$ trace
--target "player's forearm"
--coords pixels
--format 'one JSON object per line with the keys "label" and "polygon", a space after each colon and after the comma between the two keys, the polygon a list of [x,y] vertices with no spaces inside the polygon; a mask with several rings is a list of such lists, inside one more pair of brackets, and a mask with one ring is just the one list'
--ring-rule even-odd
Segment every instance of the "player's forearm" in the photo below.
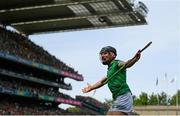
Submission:
{"label": "player's forearm", "polygon": [[104,81],[106,81],[107,77],[105,77],[99,81],[93,85],[92,84],[91,90],[92,90],[102,87],[104,85]]}
{"label": "player's forearm", "polygon": [[133,58],[129,60],[125,63],[126,68],[129,68],[135,64],[138,60],[138,59],[134,57],[135,58]]}

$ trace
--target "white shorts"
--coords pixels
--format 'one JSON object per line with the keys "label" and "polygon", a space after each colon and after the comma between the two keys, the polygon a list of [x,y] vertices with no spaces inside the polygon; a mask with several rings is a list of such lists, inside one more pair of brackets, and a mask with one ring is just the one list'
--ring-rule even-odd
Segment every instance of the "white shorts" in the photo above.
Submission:
{"label": "white shorts", "polygon": [[128,93],[126,93],[117,97],[115,101],[113,103],[110,109],[109,108],[109,112],[117,111],[127,113],[128,114],[132,112],[133,108],[133,102],[132,95],[129,91]]}

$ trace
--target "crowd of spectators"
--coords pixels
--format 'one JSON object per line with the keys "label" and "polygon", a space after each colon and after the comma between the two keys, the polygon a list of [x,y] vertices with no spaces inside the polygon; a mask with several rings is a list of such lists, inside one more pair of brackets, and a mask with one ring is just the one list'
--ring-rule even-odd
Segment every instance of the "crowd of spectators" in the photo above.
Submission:
{"label": "crowd of spectators", "polygon": [[13,77],[18,77],[18,78],[20,77],[22,79],[37,83],[37,84],[41,84],[44,83],[46,85],[50,85],[52,86],[57,85],[54,87],[58,87],[57,86],[64,89],[70,89],[71,91],[72,87],[70,83],[68,83],[68,84],[64,82],[64,77],[60,77],[60,75],[57,79],[47,78],[49,79],[39,78],[36,76],[32,74],[34,73],[28,72],[22,72],[24,73],[20,72],[14,72],[14,71],[10,69],[11,70],[5,69],[0,68],[0,73],[5,74],[10,76],[11,75]]}
{"label": "crowd of spectators", "polygon": [[13,102],[6,99],[2,99],[4,100],[0,101],[0,115],[98,115],[97,113],[93,111],[88,109],[85,107],[81,107],[81,111],[80,112],[72,111],[67,110],[69,109],[63,110],[65,109],[57,108],[53,107],[53,109],[50,105],[49,107],[45,106],[43,108],[42,104],[41,106],[33,105],[29,105],[16,102]]}
{"label": "crowd of spectators", "polygon": [[57,91],[52,88],[47,88],[38,86],[34,84],[33,86],[26,83],[22,81],[12,80],[14,79],[9,80],[5,78],[2,77],[4,76],[0,76],[0,87],[5,87],[9,89],[16,90],[18,90],[20,92],[24,92],[25,94],[27,93],[31,96],[35,96],[42,95],[46,96],[59,97],[66,99],[72,100],[76,100],[75,99],[68,95]]}
{"label": "crowd of spectators", "polygon": [[5,99],[4,99],[0,101],[0,115],[97,115],[99,114],[85,107],[80,107],[81,111],[77,112],[78,111],[70,111],[67,109],[65,110],[60,108],[56,108],[49,106],[48,108],[46,105],[46,107],[34,105],[29,105],[16,102],[9,101]]}
{"label": "crowd of spectators", "polygon": [[1,26],[0,27],[0,52],[3,52],[16,56],[29,60],[39,63],[51,66],[62,70],[67,71],[74,74],[79,75],[77,71],[76,71],[71,67],[67,65],[60,60],[55,57],[56,56],[50,55],[45,49],[44,51],[43,47],[37,45],[28,38],[28,37],[21,34],[7,29]]}
{"label": "crowd of spectators", "polygon": [[13,103],[6,100],[2,100],[4,101],[0,101],[0,115],[60,115],[64,114],[65,111],[63,109],[57,108],[49,108],[37,106],[33,105],[35,106],[23,106],[20,104],[16,102]]}

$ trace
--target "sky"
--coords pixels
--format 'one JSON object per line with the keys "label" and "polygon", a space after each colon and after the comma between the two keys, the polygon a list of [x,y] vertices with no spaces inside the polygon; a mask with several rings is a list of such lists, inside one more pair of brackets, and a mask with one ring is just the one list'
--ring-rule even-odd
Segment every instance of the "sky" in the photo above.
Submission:
{"label": "sky", "polygon": [[[152,45],[142,53],[141,58],[135,65],[127,70],[127,82],[133,94],[137,96],[143,92],[150,94],[155,93],[160,93],[163,91],[167,93],[171,96],[175,94],[177,89],[180,89],[180,48],[180,0],[139,0],[145,3],[149,10],[149,12],[146,19],[148,23],[147,25],[110,28],[105,29],[89,30],[82,31],[64,32],[44,34],[35,35],[31,35],[30,38],[32,41],[41,46],[51,54],[55,56],[59,59],[63,61],[84,76],[84,81],[77,81],[70,79],[65,79],[65,83],[71,83],[73,88],[71,91],[63,90],[59,90],[62,92],[71,95],[73,98],[77,95],[89,96],[94,98],[102,102],[106,99],[112,99],[111,93],[106,85],[96,90],[95,94],[92,92],[85,94],[81,93],[81,89],[87,85],[87,83],[94,84],[103,77],[106,76],[107,66],[101,64],[99,57],[99,52],[102,47],[109,45],[115,47],[117,51],[117,59],[121,60],[126,61],[133,57],[136,52],[149,42],[152,41]],[[170,82],[173,78],[176,78],[176,81]],[[156,85],[156,81],[158,78],[158,85]],[[167,74],[167,78],[165,78],[165,74]]]}

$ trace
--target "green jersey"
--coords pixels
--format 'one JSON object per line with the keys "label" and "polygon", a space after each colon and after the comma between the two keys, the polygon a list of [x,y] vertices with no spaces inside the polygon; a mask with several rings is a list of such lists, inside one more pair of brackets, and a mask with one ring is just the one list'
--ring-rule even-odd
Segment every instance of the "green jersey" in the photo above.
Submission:
{"label": "green jersey", "polygon": [[[126,69],[124,69],[120,70],[117,74],[113,75],[120,67],[117,65],[122,61],[118,60],[113,60],[109,66],[108,65],[107,77],[108,79],[111,78],[108,82],[108,86],[111,92],[112,92],[112,96],[114,100],[120,95],[127,93],[127,92],[131,92],[129,87],[126,82]],[[113,76],[111,79],[112,74]]]}

